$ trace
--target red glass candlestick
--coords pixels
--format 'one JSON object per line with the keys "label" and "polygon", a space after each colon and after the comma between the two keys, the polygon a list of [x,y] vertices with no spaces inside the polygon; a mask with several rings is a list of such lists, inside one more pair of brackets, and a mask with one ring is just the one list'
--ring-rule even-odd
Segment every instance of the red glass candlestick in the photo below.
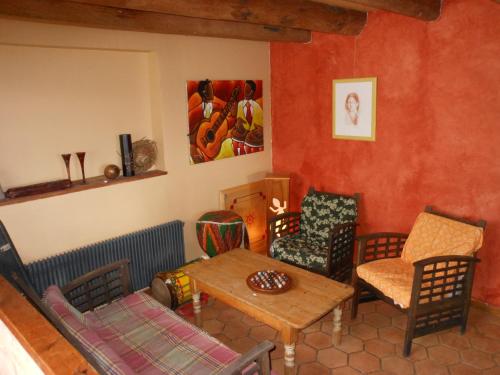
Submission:
{"label": "red glass candlestick", "polygon": [[79,160],[82,172],[82,181],[84,185],[86,182],[84,166],[84,162],[86,153],[84,152],[76,152],[76,154]]}

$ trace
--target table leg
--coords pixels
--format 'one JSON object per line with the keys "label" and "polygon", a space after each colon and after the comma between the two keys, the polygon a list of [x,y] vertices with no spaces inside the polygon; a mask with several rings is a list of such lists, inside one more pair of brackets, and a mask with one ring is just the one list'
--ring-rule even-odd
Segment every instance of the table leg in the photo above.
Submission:
{"label": "table leg", "polygon": [[195,317],[195,323],[198,327],[202,327],[201,311],[200,292],[197,288],[195,280],[191,280],[191,287],[193,299],[193,309]]}
{"label": "table leg", "polygon": [[296,370],[295,365],[295,348],[298,335],[297,330],[291,327],[286,327],[281,332],[284,345],[284,351],[285,373],[287,375],[294,375]]}
{"label": "table leg", "polygon": [[339,306],[335,307],[333,311],[333,326],[332,339],[332,343],[336,346],[340,345],[341,341],[342,331],[341,322],[342,312],[342,308],[339,304]]}

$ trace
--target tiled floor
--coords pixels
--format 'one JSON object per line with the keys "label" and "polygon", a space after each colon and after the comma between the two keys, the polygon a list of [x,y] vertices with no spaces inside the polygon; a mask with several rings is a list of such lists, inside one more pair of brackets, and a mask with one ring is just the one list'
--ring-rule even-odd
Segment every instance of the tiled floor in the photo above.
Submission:
{"label": "tiled floor", "polygon": [[[434,375],[447,374],[451,375],[500,374],[500,318],[475,308],[471,309],[468,328],[466,334],[461,336],[456,328],[415,339],[410,357],[404,359],[401,354],[406,320],[404,315],[394,308],[379,301],[360,304],[358,318],[354,321],[350,321],[350,311],[344,311],[342,344],[337,348],[331,345],[332,319],[331,313],[300,333],[296,351],[296,360],[299,375],[315,375],[330,374],[334,375],[361,374],[389,374],[402,375],[411,374]],[[275,330],[214,299],[210,298],[207,305],[202,307],[203,325],[205,330],[236,351],[245,352],[258,342],[268,339],[275,343],[276,347],[271,356],[273,369],[279,374],[283,374],[283,348],[279,336]],[[186,318],[192,322],[194,318]]]}

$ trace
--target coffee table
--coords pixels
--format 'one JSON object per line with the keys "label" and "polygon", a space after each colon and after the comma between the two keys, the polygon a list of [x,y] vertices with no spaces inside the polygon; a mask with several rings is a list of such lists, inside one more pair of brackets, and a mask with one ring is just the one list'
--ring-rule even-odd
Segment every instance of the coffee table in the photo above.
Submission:
{"label": "coffee table", "polygon": [[[341,303],[352,296],[354,291],[351,286],[337,282],[320,275],[301,269],[250,251],[245,249],[235,249],[212,258],[186,266],[183,271],[190,277],[193,299],[193,304],[197,324],[201,327],[201,315],[200,292],[205,292],[217,299],[274,328],[280,332],[285,347],[285,368],[287,375],[294,372],[295,347],[299,331],[309,326],[333,310],[333,323],[332,342],[336,345],[340,344],[341,332]],[[272,295],[254,292],[246,285],[246,277],[254,271],[273,269],[286,273],[292,278],[292,287],[284,293]]]}

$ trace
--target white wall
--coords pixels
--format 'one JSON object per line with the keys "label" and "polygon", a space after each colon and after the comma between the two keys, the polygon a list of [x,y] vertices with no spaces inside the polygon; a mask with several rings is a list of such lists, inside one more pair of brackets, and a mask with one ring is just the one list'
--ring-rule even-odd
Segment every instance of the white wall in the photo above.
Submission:
{"label": "white wall", "polygon": [[[95,60],[105,64],[107,58],[118,59],[117,66],[134,73],[136,78],[149,73],[148,85],[132,80],[141,94],[136,100],[127,94],[130,101],[116,116],[134,120],[126,126],[134,134],[152,135],[159,144],[162,156],[160,163],[169,173],[165,176],[13,205],[0,207],[0,219],[4,222],[25,262],[170,220],[179,219],[185,222],[186,255],[189,260],[201,253],[195,236],[194,223],[201,213],[218,207],[219,190],[260,179],[271,169],[270,72],[268,43],[105,30],[34,23],[1,19],[0,25],[0,73],[12,68],[13,60],[3,58],[6,50],[21,51],[26,46],[59,47],[53,51],[57,56],[59,48],[69,48],[78,55],[90,58],[95,53]],[[265,152],[191,166],[188,157],[186,80],[215,79],[262,79],[264,84],[265,124]],[[64,178],[64,168],[58,154],[66,151],[64,140],[69,146],[68,153],[78,146],[89,152],[89,175],[101,174],[100,169],[106,163],[99,159],[111,159],[109,137],[123,129],[115,121],[100,125],[107,141],[96,139],[94,134],[79,145],[73,144],[76,131],[68,133],[60,142],[52,142],[54,134],[46,132],[43,139],[53,146],[46,148],[46,163],[57,165],[48,167],[24,164],[20,171],[12,171],[21,163],[16,160],[18,155],[7,156],[0,151],[0,184],[6,189],[5,181],[37,182],[59,178]],[[30,87],[30,82],[11,80],[10,84],[19,89],[15,96],[3,91],[1,96],[9,101],[9,109],[0,104],[0,119],[9,117],[10,121],[0,121],[0,149],[7,148],[12,151],[27,152],[20,124],[47,127],[31,110],[33,103],[27,100],[31,91],[41,94],[39,85]],[[97,101],[110,102],[110,90],[101,90],[95,93]],[[16,58],[27,70],[27,75],[35,73],[21,53],[16,52]],[[73,64],[58,58],[54,63],[66,74]],[[51,86],[56,91],[44,90],[48,103],[57,97],[57,86]],[[109,119],[116,118],[105,106],[101,112]],[[98,118],[99,112],[97,104],[88,117]],[[4,134],[8,134],[17,139],[10,147]],[[119,62],[126,55],[131,57],[127,59],[128,68]],[[65,110],[63,118],[67,119],[72,112]],[[84,131],[84,121],[75,125]],[[102,135],[98,127],[91,132]],[[133,122],[142,122],[137,128]],[[105,74],[106,68],[97,75]],[[59,129],[65,124],[57,123]],[[23,116],[13,116],[17,112]]]}

